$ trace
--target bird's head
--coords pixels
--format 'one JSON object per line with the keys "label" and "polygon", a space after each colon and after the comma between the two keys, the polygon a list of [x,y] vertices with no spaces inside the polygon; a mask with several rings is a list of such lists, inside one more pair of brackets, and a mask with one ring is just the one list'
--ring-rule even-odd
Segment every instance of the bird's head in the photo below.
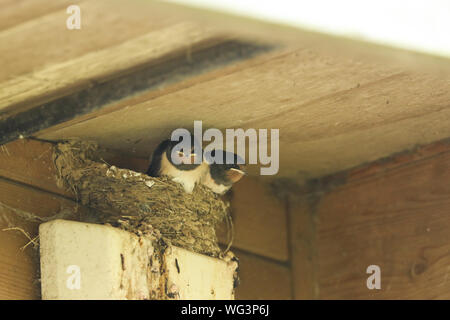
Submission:
{"label": "bird's head", "polygon": [[190,170],[194,169],[200,165],[202,161],[202,150],[199,146],[197,142],[191,134],[190,139],[181,139],[177,141],[169,140],[166,152],[167,157],[171,164],[181,170]]}
{"label": "bird's head", "polygon": [[[243,169],[243,159],[236,154],[228,152],[221,150],[213,150],[205,154],[205,161],[209,164],[210,168],[211,177],[218,183],[225,185],[230,185],[240,180],[246,173]],[[227,156],[229,159],[233,159],[232,163],[227,163]]]}

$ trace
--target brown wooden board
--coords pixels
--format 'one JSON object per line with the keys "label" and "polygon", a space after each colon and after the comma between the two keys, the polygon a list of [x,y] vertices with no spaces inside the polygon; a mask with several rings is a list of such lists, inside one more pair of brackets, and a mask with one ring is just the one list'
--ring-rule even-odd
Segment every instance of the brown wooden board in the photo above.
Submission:
{"label": "brown wooden board", "polygon": [[37,1],[29,0],[2,0],[0,3],[0,31],[18,25],[23,24],[29,21],[45,15],[51,14],[55,11],[65,9],[74,2],[70,0],[61,0],[57,1],[51,0],[41,0]]}
{"label": "brown wooden board", "polygon": [[24,139],[20,139],[0,147],[0,176],[12,180],[54,193],[70,197],[73,195],[57,184],[57,179],[58,175],[52,159],[53,153],[53,145],[49,143],[34,140]]}
{"label": "brown wooden board", "polygon": [[[50,217],[57,217],[76,220],[79,216],[85,216],[90,213],[70,199],[74,195],[62,191],[56,184],[56,173],[51,159],[52,145],[46,142],[25,139],[6,144],[0,151],[0,175],[7,178],[0,178],[0,258],[0,263],[3,267],[0,277],[0,298],[9,299],[39,299],[38,264],[31,243],[23,252],[21,248],[30,242],[20,230],[1,231],[6,228],[20,228],[33,238],[37,235],[38,225]],[[258,256],[253,253],[238,250],[237,254],[241,261],[242,284],[237,291],[237,297],[241,299],[288,299],[292,297],[290,271],[287,263],[281,263],[275,259],[286,260],[286,224],[284,207],[275,199],[271,198],[266,190],[254,181],[249,181],[241,185],[254,190],[254,195],[247,204],[242,197],[246,197],[246,192],[238,192],[238,213],[239,217],[236,221],[238,228],[238,243],[243,243],[243,248],[262,254]],[[108,162],[115,165],[123,164],[128,166],[133,163],[138,167],[144,167],[145,160],[127,160],[120,156],[109,155]],[[251,205],[253,198],[253,202],[259,199],[264,206],[259,208],[262,212],[246,212]],[[256,214],[264,218],[255,225]],[[258,241],[265,233],[266,239],[259,246]],[[246,228],[250,228],[252,232],[245,234]]]}
{"label": "brown wooden board", "polygon": [[[448,214],[450,210],[450,147],[447,141],[430,147],[419,149],[413,154],[403,154],[391,159],[385,159],[365,168],[358,168],[340,175],[336,175],[316,184],[309,194],[293,198],[290,217],[292,223],[293,260],[297,298],[350,299],[448,299],[450,288],[449,274],[450,254],[450,222]],[[370,275],[365,272],[369,265],[378,265],[381,269],[381,290],[369,290],[365,284]],[[310,277],[315,280],[305,287],[304,280]],[[308,228],[303,225],[305,219],[313,222]],[[309,248],[313,254],[306,257],[304,250]]]}
{"label": "brown wooden board", "polygon": [[[195,77],[164,92],[146,93],[123,102],[120,107],[67,126],[49,129],[36,136],[50,140],[70,137],[93,138],[106,147],[146,159],[159,142],[169,136],[172,130],[179,128],[192,129],[195,120],[202,120],[204,130],[211,127],[223,130],[236,128],[253,129],[280,129],[280,163],[278,175],[269,178],[286,177],[302,181],[344,170],[405,150],[436,141],[450,136],[449,80],[431,75],[407,72],[401,69],[351,60],[342,60],[306,49],[290,48],[250,61],[211,72],[207,77]],[[259,175],[259,165],[249,166],[251,175]]]}
{"label": "brown wooden board", "polygon": [[[231,213],[233,221],[233,230],[234,234],[233,243],[233,247],[257,254],[261,256],[268,257],[285,263],[289,259],[287,230],[288,226],[287,218],[286,207],[284,202],[273,195],[270,188],[264,183],[257,179],[250,177],[245,177],[233,186],[231,197]],[[230,231],[225,222],[220,231],[219,238],[223,244],[227,244],[230,236]]]}
{"label": "brown wooden board", "polygon": [[287,265],[278,263],[275,261],[237,250],[233,250],[238,258],[239,258],[240,262],[239,272],[241,280],[240,284],[236,289],[236,299],[257,300],[271,299],[272,300],[287,300],[292,299],[292,292],[290,272]]}
{"label": "brown wooden board", "polygon": [[[0,299],[38,299],[40,296],[38,248],[31,243],[28,236],[39,244],[39,239],[35,238],[38,234],[38,227],[40,223],[52,217],[56,217],[68,219],[76,219],[87,212],[83,207],[79,207],[75,202],[54,194],[46,192],[8,180],[0,177],[0,295]],[[20,230],[11,230],[11,228],[19,228]]]}
{"label": "brown wooden board", "polygon": [[[0,31],[0,55],[2,59],[2,67],[0,71],[0,81],[11,79],[24,75],[29,79],[34,72],[75,59],[86,54],[117,45],[150,32],[165,28],[178,23],[185,23],[188,19],[178,19],[168,16],[159,16],[147,5],[136,2],[131,4],[119,0],[75,1],[57,1],[51,0],[37,1],[29,0],[9,1],[14,3],[7,4],[5,10],[0,10],[8,27]],[[69,16],[66,11],[67,7],[72,4],[79,5],[81,12],[81,30],[69,30],[65,24]],[[43,74],[37,73],[40,78]],[[12,17],[20,17],[16,20]],[[41,79],[45,84],[45,78]]]}
{"label": "brown wooden board", "polygon": [[[1,146],[0,147],[0,177],[25,184],[37,189],[43,190],[64,196],[71,199],[77,199],[71,190],[67,190],[59,181],[57,171],[53,161],[53,143],[31,139],[20,139]],[[108,151],[103,151],[102,157],[106,163],[120,167],[134,170],[140,172],[145,172],[148,165],[148,160],[139,158],[128,157]]]}
{"label": "brown wooden board", "polygon": [[[30,135],[36,132],[72,119],[101,109],[108,105],[146,91],[157,89],[171,83],[176,82],[185,77],[191,76],[256,55],[261,52],[267,51],[271,47],[229,40],[204,49],[193,48],[190,62],[186,60],[186,51],[175,52],[177,48],[170,48],[171,52],[166,52],[170,57],[159,56],[142,66],[133,66],[133,73],[129,70],[122,74],[108,80],[100,79],[98,75],[84,75],[73,83],[65,83],[59,88],[57,79],[48,80],[54,85],[53,90],[43,92],[43,88],[48,86],[32,79],[32,86],[37,85],[37,94],[25,88],[28,84],[19,84],[20,88],[14,87],[4,89],[14,91],[19,90],[18,97],[9,92],[14,97],[8,96],[5,102],[5,109],[0,120],[0,144],[16,139],[21,135]],[[38,99],[51,100],[30,109],[31,102],[25,96],[31,96],[31,99]],[[115,72],[120,73],[118,66],[107,57],[101,56],[95,58],[116,66]],[[66,91],[64,96],[58,99],[54,99],[54,95],[60,95],[59,90]],[[89,62],[76,62],[72,66],[77,68]],[[58,77],[67,74],[67,70],[58,70]],[[21,100],[16,106],[12,101],[17,99]],[[126,61],[134,61],[127,54]],[[114,57],[120,56],[118,52],[114,51]],[[49,98],[49,92],[53,98]]]}
{"label": "brown wooden board", "polygon": [[[280,171],[278,177],[287,177],[302,181],[344,170],[423,144],[427,144],[450,136],[449,89],[449,72],[438,72],[449,67],[446,60],[365,43],[226,15],[153,2],[130,1],[124,6],[118,1],[80,1],[85,21],[81,30],[71,32],[65,28],[66,13],[64,8],[31,17],[24,23],[9,27],[0,32],[0,53],[6,62],[0,76],[1,138],[5,141],[40,130],[39,138],[55,140],[68,137],[94,138],[101,144],[125,154],[147,158],[153,148],[175,128],[192,126],[194,120],[202,120],[205,127],[230,128],[280,128]],[[213,68],[203,68],[196,64],[195,54],[197,50],[213,47],[225,39],[236,39],[242,43],[271,42],[282,48],[259,59],[232,59]],[[136,84],[129,76],[143,71],[144,66],[158,68],[157,74],[140,73],[156,83],[129,91]],[[171,73],[163,82],[170,59],[186,62],[189,72]],[[17,115],[36,106],[42,106],[21,116]],[[383,59],[370,58],[382,52]],[[258,166],[252,168],[251,173],[258,174]],[[111,85],[111,79],[123,79]],[[234,48],[231,53],[240,55]]]}

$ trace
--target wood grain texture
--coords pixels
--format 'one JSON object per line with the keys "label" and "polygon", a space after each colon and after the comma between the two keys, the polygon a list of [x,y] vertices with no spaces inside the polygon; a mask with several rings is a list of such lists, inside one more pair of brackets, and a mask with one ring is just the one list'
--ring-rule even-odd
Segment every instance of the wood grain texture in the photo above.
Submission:
{"label": "wood grain texture", "polygon": [[292,299],[291,280],[289,270],[287,266],[272,262],[270,260],[262,259],[257,256],[236,250],[233,251],[240,260],[239,269],[241,284],[237,287],[235,297],[239,300],[288,300]]}
{"label": "wood grain texture", "polygon": [[[186,47],[179,48],[171,47],[168,51],[156,56],[142,64],[125,67],[125,71],[120,71],[120,63],[115,64],[115,75],[110,79],[104,80],[105,75],[98,79],[91,75],[82,81],[79,86],[68,84],[61,89],[67,94],[57,99],[50,97],[57,93],[60,89],[50,90],[49,96],[37,94],[38,99],[51,99],[49,101],[35,105],[26,99],[18,104],[8,105],[8,110],[4,110],[3,117],[0,121],[0,144],[14,140],[21,135],[29,135],[41,130],[69,121],[80,116],[92,117],[91,113],[97,111],[101,113],[111,105],[148,91],[157,90],[188,77],[207,72],[216,68],[252,57],[271,49],[267,46],[245,43],[234,40],[217,40],[192,44],[190,51],[190,58],[186,58]],[[112,58],[109,63],[116,60]],[[124,61],[128,62],[129,56]],[[58,77],[62,75],[58,72]],[[104,57],[99,59],[103,61]]]}
{"label": "wood grain texture", "polygon": [[[160,86],[151,87],[128,98],[97,106],[93,100],[72,98],[81,105],[79,109],[88,108],[86,112],[66,114],[61,111],[61,118],[56,122],[47,111],[36,114],[31,123],[38,118],[46,122],[27,131],[21,120],[1,124],[15,131],[12,140],[21,132],[26,135],[44,128],[36,137],[53,140],[70,137],[93,138],[104,146],[135,157],[148,158],[153,148],[174,129],[181,127],[191,128],[194,120],[202,120],[205,127],[226,128],[280,128],[280,171],[278,177],[289,177],[303,182],[309,179],[348,169],[418,145],[430,143],[450,136],[450,83],[448,74],[407,67],[397,61],[401,57],[426,65],[426,59],[411,60],[409,55],[394,49],[387,50],[386,59],[379,60],[353,54],[339,54],[332,47],[359,46],[345,39],[335,38],[277,26],[274,31],[285,46],[275,53],[230,66],[221,66],[220,70],[208,70],[205,75],[191,74]],[[64,23],[67,15],[64,10],[53,11],[0,31],[0,43],[10,44],[0,47],[0,53],[7,63],[0,73],[0,107],[3,119],[49,100],[65,97],[84,88],[83,97],[96,97],[98,93],[89,89],[145,63],[165,64],[160,59],[175,52],[184,52],[189,63],[194,44],[214,42],[225,35],[247,40],[249,34],[241,26],[248,25],[251,30],[252,21],[235,20],[236,26],[218,23],[218,27],[197,15],[183,14],[184,10],[160,11],[154,3],[130,2],[125,8],[118,1],[80,2],[86,20],[80,32],[66,30]],[[260,34],[271,26],[258,23],[254,30]],[[259,168],[255,166],[250,169],[250,174],[259,175]],[[285,32],[290,41],[281,40]],[[109,15],[103,13],[106,7]]]}
{"label": "wood grain texture", "polygon": [[[66,190],[58,181],[58,173],[53,162],[53,143],[30,139],[20,139],[2,146],[0,146],[0,176],[9,180],[17,182],[71,199],[76,200],[76,197],[71,190]],[[148,165],[148,160],[139,158],[128,157],[106,150],[102,150],[101,156],[108,164],[141,172],[145,172]]]}
{"label": "wood grain texture", "polygon": [[[0,48],[8,69],[4,71],[5,78],[0,77],[0,127],[1,143],[12,141],[22,135],[27,136],[41,130],[104,108],[124,98],[128,98],[145,91],[156,91],[167,85],[206,71],[250,57],[261,51],[266,51],[269,47],[255,45],[237,40],[233,41],[213,28],[190,21],[154,16],[150,6],[137,2],[127,5],[119,1],[86,2],[80,3],[83,23],[81,30],[67,30],[61,23],[67,15],[59,11],[31,20],[25,24],[0,32],[0,42],[10,43]],[[123,28],[128,37],[118,38],[114,34]],[[50,28],[42,31],[44,36],[32,37],[30,33],[40,32],[41,27]],[[103,15],[105,9],[112,14]],[[62,43],[56,41],[61,37]]]}
{"label": "wood grain texture", "polygon": [[[233,220],[234,232],[233,247],[284,262],[289,259],[288,249],[287,224],[285,203],[273,195],[270,188],[259,180],[251,177],[245,177],[237,183],[233,185],[231,200],[231,212]],[[228,239],[227,228],[223,227],[219,237],[222,243],[227,244]]]}
{"label": "wood grain texture", "polygon": [[0,149],[0,176],[5,178],[35,187],[40,189],[70,197],[74,196],[69,192],[65,191],[61,186],[58,186],[57,180],[58,174],[54,165],[52,157],[53,153],[53,144],[32,140],[23,139],[1,146]]}
{"label": "wood grain texture", "polygon": [[[207,77],[199,77],[162,95],[143,95],[121,103],[122,107],[69,126],[47,131],[37,136],[49,140],[75,136],[82,138],[93,137],[103,146],[141,157],[148,157],[152,149],[175,128],[192,128],[194,120],[203,120],[203,128],[271,128],[280,129],[280,166],[279,177],[288,177],[302,181],[353,167],[421,144],[425,144],[450,136],[450,102],[449,80],[425,74],[411,73],[374,64],[366,64],[352,60],[340,60],[305,49],[285,49],[239,66],[226,68],[212,73]],[[251,174],[258,174],[258,166],[250,166]]]}
{"label": "wood grain texture", "polygon": [[38,254],[29,240],[20,230],[4,230],[10,228],[19,228],[25,232],[32,238],[37,237],[39,224],[47,218],[57,215],[59,217],[67,219],[76,219],[80,215],[84,215],[88,212],[83,208],[78,206],[75,202],[54,194],[46,192],[0,178],[0,268],[0,299],[39,299],[40,293],[38,272],[39,268]]}
{"label": "wood grain texture", "polygon": [[29,0],[0,0],[0,31],[17,25],[25,23],[28,21],[53,12],[57,10],[61,10],[66,8],[74,2],[70,0],[61,0],[57,1],[51,0],[41,0],[37,1]]}
{"label": "wood grain texture", "polygon": [[[74,219],[88,216],[90,212],[69,199],[74,196],[64,192],[58,188],[54,179],[55,173],[51,161],[51,144],[33,140],[20,140],[4,146],[0,151],[0,224],[0,228],[20,227],[32,237],[36,236],[38,225],[47,218],[57,216],[61,218]],[[238,226],[239,242],[244,243],[243,248],[249,248],[270,258],[286,259],[286,222],[284,214],[276,200],[268,196],[266,189],[255,182],[245,184],[256,192],[253,198],[245,200],[246,192],[240,193],[239,217],[236,221]],[[19,231],[0,232],[0,240],[2,244],[0,251],[0,264],[3,268],[0,277],[0,298],[9,299],[38,299],[39,295],[36,277],[37,264],[30,247],[23,252],[19,249],[29,242]],[[237,292],[238,299],[291,299],[291,276],[287,264],[238,250],[237,254],[241,261],[241,271],[242,283]],[[134,166],[144,168],[145,160],[129,159],[111,154],[106,157],[108,163],[129,167]],[[253,201],[261,201],[259,216],[254,212],[245,212]],[[251,231],[247,235],[245,230],[250,227]],[[259,247],[258,240],[263,240]],[[256,219],[263,216],[262,220]]]}
{"label": "wood grain texture", "polygon": [[[16,5],[20,2],[15,1],[14,7],[10,9],[11,13],[24,14],[30,15],[32,8],[39,5],[45,14],[35,16],[24,23],[10,26],[0,32],[0,55],[2,59],[2,68],[0,72],[0,80],[3,81],[27,74],[31,77],[34,72],[52,65],[66,62],[92,52],[116,45],[145,34],[187,20],[176,20],[168,16],[157,17],[148,6],[135,1],[133,5],[128,5],[124,2],[116,0],[79,1],[75,4],[80,6],[82,17],[81,30],[68,30],[66,26],[66,20],[69,16],[66,12],[66,5],[57,10],[51,10],[58,3],[64,4],[66,2],[54,1],[49,8],[45,9],[46,2],[27,0],[28,4],[35,1],[35,5],[27,4],[27,9]],[[89,69],[89,64],[83,67]],[[46,82],[44,77],[41,82]]]}
{"label": "wood grain texture", "polygon": [[289,208],[288,212],[289,218],[289,235],[291,266],[291,275],[294,288],[294,298],[305,300],[318,299],[320,296],[320,287],[318,283],[318,265],[319,261],[317,255],[317,235],[316,230],[317,222],[317,218],[312,211],[314,207],[314,199],[310,199],[307,195],[297,199],[291,199],[289,202]]}
{"label": "wood grain texture", "polygon": [[36,251],[32,250],[32,244],[23,250],[21,248],[28,244],[30,240],[19,230],[3,230],[9,228],[20,228],[32,238],[38,235],[38,227],[40,223],[52,218],[74,219],[89,219],[91,212],[70,199],[76,197],[71,193],[65,191],[58,186],[56,180],[57,175],[52,160],[52,144],[31,140],[20,140],[0,147],[0,286],[0,299],[40,299],[40,292],[38,278],[39,263]]}
{"label": "wood grain texture", "polygon": [[182,23],[144,35],[116,46],[93,52],[58,63],[53,62],[49,67],[4,82],[0,84],[2,88],[0,95],[0,108],[3,118],[21,112],[34,105],[69,94],[84,88],[88,88],[97,82],[103,82],[113,75],[117,76],[133,68],[141,67],[143,63],[150,64],[156,62],[170,54],[196,45],[212,36],[213,34],[192,24]]}
{"label": "wood grain texture", "polygon": [[2,244],[0,247],[0,267],[2,271],[0,278],[0,299],[5,300],[18,300],[39,299],[40,296],[38,288],[35,283],[36,279],[36,272],[38,264],[34,262],[32,258],[25,252],[21,252],[20,248],[24,246],[28,241],[26,238],[19,234],[13,234],[13,231],[7,233],[0,230],[0,243]]}
{"label": "wood grain texture", "polygon": [[[396,159],[383,161],[368,167],[354,170],[335,178],[331,177],[326,184],[312,192],[309,196],[316,196],[316,201],[312,207],[291,211],[291,219],[298,222],[293,224],[294,246],[302,247],[301,238],[308,234],[298,227],[302,216],[308,215],[316,218],[313,247],[316,254],[312,262],[317,267],[314,286],[318,286],[318,298],[327,299],[445,299],[449,298],[450,226],[448,216],[450,205],[450,145],[444,142],[431,147],[419,149],[414,156],[399,155]],[[366,286],[367,275],[366,268],[370,265],[378,265],[381,269],[381,290],[368,290]],[[301,283],[296,280],[296,298],[304,297],[307,293]],[[304,262],[301,257],[297,257],[294,250],[294,261]]]}
{"label": "wood grain texture", "polygon": [[351,59],[367,63],[376,63],[382,65],[387,65],[391,67],[401,67],[408,70],[450,76],[450,60],[446,58],[418,52],[396,48],[365,41],[356,35],[340,36],[315,31],[311,29],[303,29],[279,23],[272,23],[264,19],[249,18],[244,15],[239,15],[185,5],[163,1],[154,2],[154,11],[159,11],[161,15],[170,14],[180,19],[188,17],[207,25],[215,25],[218,29],[233,33],[249,39],[257,39],[282,43],[288,46],[301,45],[306,48],[313,48],[324,54],[332,53],[336,57],[340,59]]}

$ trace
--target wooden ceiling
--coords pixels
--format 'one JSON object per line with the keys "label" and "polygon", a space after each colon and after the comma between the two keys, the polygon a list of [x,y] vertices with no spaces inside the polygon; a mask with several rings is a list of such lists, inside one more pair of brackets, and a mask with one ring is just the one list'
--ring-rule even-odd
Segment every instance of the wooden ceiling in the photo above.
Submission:
{"label": "wooden ceiling", "polygon": [[[3,0],[0,4],[5,10],[0,10],[0,54],[3,66],[0,72],[0,129],[11,140],[21,132],[14,127],[23,127],[24,134],[47,140],[78,138],[98,141],[101,145],[129,157],[147,158],[157,143],[179,127],[192,128],[194,120],[202,120],[204,128],[280,129],[280,171],[276,177],[288,177],[301,181],[343,170],[425,144],[450,137],[450,67],[446,60],[303,31],[220,15],[203,13],[171,5],[138,2],[91,1],[79,1],[83,16],[82,30],[69,32],[65,27],[67,1],[41,0],[49,3],[48,11],[34,10],[33,1],[16,2]],[[259,174],[256,166],[249,171]]]}

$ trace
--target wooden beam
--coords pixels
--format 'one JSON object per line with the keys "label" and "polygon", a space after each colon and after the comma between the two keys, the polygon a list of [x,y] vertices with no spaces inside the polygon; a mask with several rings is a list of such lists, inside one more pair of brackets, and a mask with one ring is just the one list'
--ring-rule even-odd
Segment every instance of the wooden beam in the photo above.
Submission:
{"label": "wooden beam", "polygon": [[[85,216],[89,213],[85,209],[74,202],[63,197],[1,178],[0,179],[0,267],[1,272],[0,281],[0,299],[40,299],[40,294],[38,253],[28,237],[35,238],[38,234],[38,227],[40,223],[51,217],[70,218],[75,219],[80,216]],[[33,241],[38,242],[38,238]]]}
{"label": "wooden beam", "polygon": [[[134,157],[148,158],[154,147],[174,129],[180,127],[191,128],[194,120],[202,120],[205,127],[228,128],[280,128],[280,171],[277,177],[287,177],[303,182],[309,179],[348,169],[415,146],[430,143],[450,136],[450,120],[448,84],[448,75],[409,67],[396,61],[400,57],[416,65],[426,64],[427,59],[409,60],[409,56],[392,49],[380,49],[387,58],[379,60],[356,54],[361,46],[370,53],[373,48],[360,43],[277,26],[271,32],[268,24],[211,13],[211,17],[217,17],[217,26],[212,27],[211,20],[191,10],[169,5],[164,9],[155,3],[140,6],[133,2],[123,19],[124,27],[133,13],[140,20],[145,12],[160,17],[156,25],[133,31],[127,40],[106,42],[100,47],[87,47],[81,52],[66,54],[51,60],[57,50],[51,45],[44,68],[29,65],[22,71],[8,73],[16,78],[3,81],[4,89],[0,94],[0,134],[4,143],[21,135],[34,134],[41,139],[56,140],[75,137],[96,140],[100,145]],[[254,40],[247,40],[247,29],[260,35],[267,31],[267,40],[285,44],[282,49],[272,51],[261,56],[248,60],[236,53],[241,47],[234,48],[234,58],[216,63],[214,54],[206,55],[207,62],[202,64],[194,58],[205,59],[200,53],[224,44],[224,37],[252,46]],[[6,39],[31,37],[32,26],[4,30]],[[98,13],[106,3],[95,5],[82,2],[84,10],[108,25],[109,21]],[[19,42],[5,52],[13,64],[14,53],[25,43]],[[352,54],[339,54],[335,47],[347,47]],[[259,166],[251,166],[251,174],[259,174]],[[121,7],[115,3],[110,9],[116,14]],[[29,62],[30,51],[21,58]],[[182,72],[175,72],[180,66],[187,68]],[[59,20],[51,14],[45,19]],[[74,42],[81,46],[81,37]],[[89,33],[89,40],[96,37]]]}
{"label": "wooden beam", "polygon": [[67,8],[67,7],[74,2],[70,0],[63,0],[59,1],[47,0],[33,1],[27,0],[23,1],[11,0],[2,0],[0,6],[0,31],[26,22],[51,13],[55,11]]}
{"label": "wooden beam", "polygon": [[275,261],[237,250],[233,250],[239,259],[239,266],[240,284],[236,289],[236,300],[288,300],[292,299],[291,280],[290,272],[287,265],[278,263]]}
{"label": "wooden beam", "polygon": [[[329,55],[322,55],[307,49],[285,48],[240,64],[211,72],[207,76],[194,78],[161,94],[146,93],[123,101],[109,113],[96,114],[78,123],[51,129],[36,135],[40,138],[53,140],[71,137],[94,138],[100,145],[146,159],[160,141],[167,138],[174,128],[193,128],[194,120],[202,120],[204,128],[280,129],[280,170],[277,177],[287,177],[301,181],[354,167],[414,147],[419,144],[427,144],[450,136],[450,94],[448,90],[448,80],[427,74],[406,72],[401,69],[349,60],[341,60]],[[259,166],[250,166],[251,173],[259,176]]]}
{"label": "wooden beam", "polygon": [[[8,5],[6,11],[0,10],[4,14],[10,16],[25,16],[26,21],[16,24],[11,21],[8,27],[0,31],[0,42],[5,45],[0,46],[0,55],[2,59],[2,67],[0,71],[0,82],[11,80],[24,76],[32,77],[34,72],[78,58],[90,53],[119,45],[132,39],[138,38],[146,34],[178,24],[187,23],[191,19],[175,19],[169,16],[162,16],[153,11],[151,7],[141,2],[124,2],[119,0],[75,1],[81,11],[81,30],[67,30],[66,21],[69,16],[66,11],[69,4],[76,4],[72,1],[59,1],[45,0],[37,2],[29,0],[20,0]],[[46,83],[44,76],[40,81]],[[136,54],[130,50],[129,54]]]}
{"label": "wooden beam", "polygon": [[[37,261],[30,255],[26,252],[21,252],[20,248],[27,244],[28,240],[18,232],[15,234],[11,234],[15,231],[0,231],[0,241],[2,245],[0,247],[0,268],[2,271],[2,275],[0,278],[0,298],[3,300],[13,300],[40,299],[38,278],[36,272],[38,265]],[[33,250],[29,248],[28,250]]]}
{"label": "wooden beam", "polygon": [[[52,161],[52,143],[26,139],[12,142],[0,148],[0,175],[7,178],[0,178],[0,229],[14,227],[19,227],[33,237],[37,234],[38,225],[50,217],[68,218],[89,217],[90,211],[71,200],[75,197],[69,192],[65,192],[56,185],[56,173]],[[284,212],[277,208],[276,199],[266,199],[267,210],[275,209],[279,211],[264,213],[264,221],[269,223],[258,225],[256,231],[270,235],[263,248],[256,248],[256,243],[244,235],[245,229],[254,217],[246,217],[243,213],[239,214],[239,232],[244,248],[266,254],[265,248],[268,248],[267,257],[258,256],[249,252],[239,251],[242,284],[237,289],[238,299],[291,299],[290,274],[288,264],[274,259],[285,259],[285,247]],[[0,232],[0,240],[7,245],[0,247],[0,264],[6,268],[0,280],[0,298],[11,299],[35,299],[40,298],[36,272],[37,266],[30,244],[24,252],[19,250],[29,242],[21,231]],[[105,159],[111,164],[127,167],[131,164],[144,169],[148,162],[142,159],[128,160],[119,155],[109,154]],[[261,197],[266,196],[263,189],[259,188],[257,192]],[[255,188],[255,182],[248,187]],[[238,204],[241,211],[246,209]],[[241,193],[241,197],[245,197],[245,193]]]}
{"label": "wooden beam", "polygon": [[[49,300],[90,300],[94,299],[117,300],[148,300],[152,299],[172,300],[200,299],[211,300],[234,300],[234,274],[237,267],[237,263],[203,255],[160,242],[152,237],[139,236],[134,233],[103,225],[58,219],[40,225],[40,243],[42,298]],[[69,276],[66,268],[71,265],[78,267],[79,286],[72,288],[67,285]]]}
{"label": "wooden beam", "polygon": [[[404,154],[317,181],[310,185],[310,194],[292,196],[290,218],[293,222],[291,231],[293,243],[293,273],[300,276],[294,278],[296,298],[347,299],[448,299],[450,284],[448,277],[450,226],[448,215],[450,204],[450,146],[449,141],[418,149],[415,153]],[[366,285],[369,275],[365,271],[370,264],[381,267],[381,290],[369,290]],[[311,218],[315,224],[306,229],[303,222]],[[312,283],[306,284],[301,277],[313,279]],[[305,248],[314,254],[305,257]]]}
{"label": "wooden beam", "polygon": [[288,46],[301,46],[305,48],[309,48],[322,54],[332,53],[337,59],[350,59],[367,63],[374,63],[387,66],[391,68],[399,68],[414,72],[422,72],[444,77],[450,76],[450,59],[443,57],[377,44],[349,37],[337,36],[311,30],[294,27],[279,23],[273,23],[263,20],[224,12],[192,7],[175,3],[158,1],[154,3],[154,10],[163,15],[170,14],[182,19],[188,17],[207,25],[214,25],[219,30],[229,33],[235,34],[248,39],[257,39],[271,42],[282,43]]}
{"label": "wooden beam", "polygon": [[260,180],[252,177],[245,177],[234,185],[231,194],[230,200],[231,206],[230,210],[233,220],[233,229],[229,230],[230,227],[224,222],[218,236],[221,243],[227,245],[229,241],[229,232],[234,232],[233,247],[262,256],[277,260],[281,262],[287,262],[289,258],[288,247],[287,224],[287,217],[286,206],[284,202],[273,195],[272,191],[267,184]]}
{"label": "wooden beam", "polygon": [[[99,83],[106,83],[108,79],[131,73],[143,67],[153,67],[160,62],[181,54],[186,62],[188,49],[192,46],[198,45],[212,37],[214,33],[201,31],[196,25],[184,23],[171,26],[161,30],[157,30],[121,44],[58,63],[54,63],[49,67],[10,80],[2,83],[3,88],[0,100],[0,109],[2,113],[2,118],[19,113],[45,101],[54,100],[59,96],[65,96],[94,86]],[[128,87],[125,83],[121,83],[122,86]],[[86,68],[87,64],[91,67]]]}
{"label": "wooden beam", "polygon": [[[67,14],[62,8],[43,16],[38,15],[26,23],[0,31],[0,40],[10,44],[0,49],[5,68],[0,71],[0,144],[11,141],[22,135],[26,136],[35,132],[85,114],[101,109],[107,105],[145,90],[155,90],[185,78],[247,58],[270,49],[270,47],[237,40],[230,40],[229,36],[219,32],[212,27],[207,27],[185,19],[177,20],[168,16],[155,16],[151,5],[135,2],[125,5],[119,1],[107,1],[102,0],[94,2],[82,1],[79,5],[83,14],[81,30],[66,30],[65,21]],[[21,11],[21,6],[9,4],[10,11]],[[110,14],[103,15],[106,8]],[[141,21],[137,26],[133,21]]]}
{"label": "wooden beam", "polygon": [[[76,197],[71,190],[67,190],[58,182],[58,173],[53,162],[53,143],[31,139],[20,139],[2,146],[0,146],[0,178],[4,178],[30,186],[34,188],[57,194],[70,199],[76,200]],[[149,164],[148,160],[139,158],[127,157],[103,149],[102,158],[109,164],[138,171],[139,172],[145,172]]]}
{"label": "wooden beam", "polygon": [[69,192],[64,190],[63,186],[59,186],[57,180],[58,174],[54,165],[52,157],[53,155],[53,145],[49,143],[33,140],[21,139],[0,147],[0,176],[7,179],[15,181],[57,194],[69,197],[74,196]]}
{"label": "wooden beam", "polygon": [[[56,67],[52,66],[51,71],[43,70],[50,85],[44,83],[41,76],[10,81],[4,90],[6,96],[0,100],[1,117],[0,122],[0,144],[12,141],[22,135],[29,135],[47,128],[103,108],[108,105],[146,90],[154,90],[188,77],[244,59],[249,58],[261,52],[267,51],[271,47],[235,41],[223,41],[203,43],[206,33],[198,35],[196,28],[185,25],[178,25],[165,32],[160,31],[156,33],[120,46],[114,50],[109,49],[103,52],[99,52]],[[75,71],[85,65],[94,65],[98,60],[97,68],[86,69],[86,74]],[[148,43],[161,43],[161,48],[149,47]],[[187,59],[186,53],[186,42],[192,47]],[[135,52],[138,56],[130,56],[129,52]],[[67,74],[74,75],[67,80]],[[165,39],[175,39],[173,43]]]}

